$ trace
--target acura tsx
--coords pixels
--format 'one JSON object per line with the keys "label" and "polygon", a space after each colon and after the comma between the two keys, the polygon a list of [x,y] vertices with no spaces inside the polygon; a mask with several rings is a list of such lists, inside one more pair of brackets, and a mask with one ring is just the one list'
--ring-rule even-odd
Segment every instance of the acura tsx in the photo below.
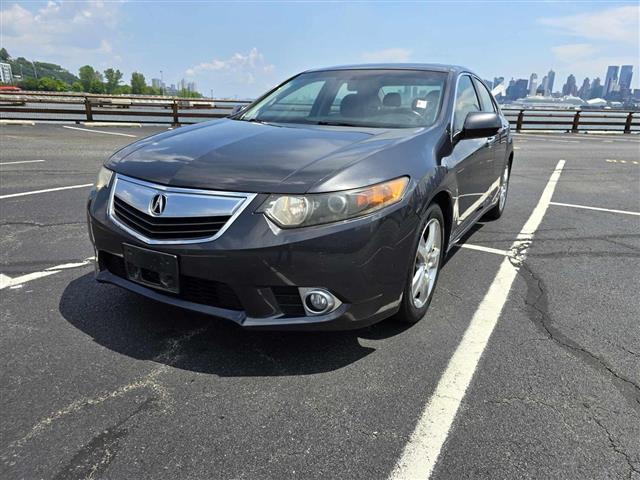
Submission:
{"label": "acura tsx", "polygon": [[419,64],[343,66],[307,71],[294,76],[244,108],[236,108],[229,117],[179,128],[142,139],[117,151],[103,166],[88,201],[89,234],[95,250],[97,278],[167,304],[227,319],[245,327],[279,329],[346,329],[362,327],[392,316],[409,323],[417,322],[427,312],[445,255],[479,219],[498,219],[505,208],[513,151],[509,125],[487,87],[474,73],[463,67]]}

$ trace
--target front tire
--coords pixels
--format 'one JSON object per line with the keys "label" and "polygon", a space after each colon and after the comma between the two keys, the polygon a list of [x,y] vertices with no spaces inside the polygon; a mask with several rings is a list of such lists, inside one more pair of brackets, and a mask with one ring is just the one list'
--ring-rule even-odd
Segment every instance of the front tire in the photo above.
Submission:
{"label": "front tire", "polygon": [[400,308],[395,318],[400,321],[412,324],[418,322],[425,314],[430,304],[437,281],[445,250],[444,225],[444,219],[441,209],[436,203],[428,208],[420,225],[420,233],[413,250],[413,260],[407,276]]}

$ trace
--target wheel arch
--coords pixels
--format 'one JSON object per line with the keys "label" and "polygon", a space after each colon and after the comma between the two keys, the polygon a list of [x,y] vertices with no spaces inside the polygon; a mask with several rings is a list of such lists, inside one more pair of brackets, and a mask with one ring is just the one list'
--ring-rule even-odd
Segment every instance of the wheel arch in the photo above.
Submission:
{"label": "wheel arch", "polygon": [[444,220],[445,239],[445,245],[443,246],[443,250],[448,249],[449,241],[451,237],[453,222],[453,201],[450,194],[445,190],[441,190],[434,195],[428,205],[437,204],[440,208],[442,212]]}

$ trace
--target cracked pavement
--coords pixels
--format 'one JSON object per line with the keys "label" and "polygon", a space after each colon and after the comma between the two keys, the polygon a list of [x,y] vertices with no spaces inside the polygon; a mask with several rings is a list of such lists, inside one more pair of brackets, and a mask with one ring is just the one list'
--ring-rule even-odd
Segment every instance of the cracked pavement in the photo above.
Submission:
{"label": "cracked pavement", "polygon": [[[456,248],[444,264],[428,316],[411,328],[388,321],[360,331],[339,333],[249,333],[222,321],[164,306],[93,280],[91,265],[72,268],[0,292],[1,316],[0,477],[8,479],[123,479],[136,478],[223,479],[340,478],[385,479],[391,471],[504,257],[496,254]],[[511,253],[519,275],[459,410],[432,477],[436,479],[640,479],[640,217],[550,205],[536,234]],[[640,155],[640,138],[588,136],[576,143],[560,144],[529,136],[519,136],[506,213],[499,221],[481,224],[465,238],[471,244],[508,251],[534,207],[558,159],[567,161],[552,201],[640,212],[640,166],[605,162],[606,158],[637,160]],[[57,265],[78,262],[93,255],[84,224],[87,190],[80,189],[0,200],[0,272],[13,278]],[[0,126],[0,162],[41,159],[47,162],[0,166],[0,195],[91,182],[105,156],[133,139],[64,129],[57,125]],[[157,127],[109,129],[141,137],[165,129]]]}

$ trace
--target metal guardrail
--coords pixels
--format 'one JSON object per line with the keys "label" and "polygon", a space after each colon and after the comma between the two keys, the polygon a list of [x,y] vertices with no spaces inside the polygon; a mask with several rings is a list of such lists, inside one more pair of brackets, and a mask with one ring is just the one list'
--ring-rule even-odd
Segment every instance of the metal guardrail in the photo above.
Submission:
{"label": "metal guardrail", "polygon": [[585,110],[523,109],[525,108],[515,109],[506,107],[502,109],[504,114],[516,131],[540,129],[544,127],[560,131],[576,133],[589,130],[583,127],[608,127],[607,131],[620,131],[626,134],[636,131],[640,131],[640,112],[634,111],[589,109]]}
{"label": "metal guardrail", "polygon": [[[235,105],[245,105],[251,102],[231,99],[185,98],[137,95],[119,96],[70,92],[1,92],[0,97],[0,118],[4,119],[89,122],[123,122],[123,116],[139,123],[166,124],[179,125],[193,123],[199,120],[220,118],[228,116]],[[577,110],[512,108],[504,107],[503,112],[516,131],[542,129],[549,129],[576,133],[582,131],[601,129],[626,133],[640,132],[640,112],[616,110]]]}
{"label": "metal guardrail", "polygon": [[115,117],[126,117],[137,123],[163,124],[169,123],[175,126],[192,123],[194,119],[214,119],[228,116],[236,105],[245,105],[251,102],[242,100],[148,96],[115,96],[95,94],[81,94],[70,92],[1,92],[0,97],[0,119],[21,120],[93,122],[122,122],[124,119]]}

